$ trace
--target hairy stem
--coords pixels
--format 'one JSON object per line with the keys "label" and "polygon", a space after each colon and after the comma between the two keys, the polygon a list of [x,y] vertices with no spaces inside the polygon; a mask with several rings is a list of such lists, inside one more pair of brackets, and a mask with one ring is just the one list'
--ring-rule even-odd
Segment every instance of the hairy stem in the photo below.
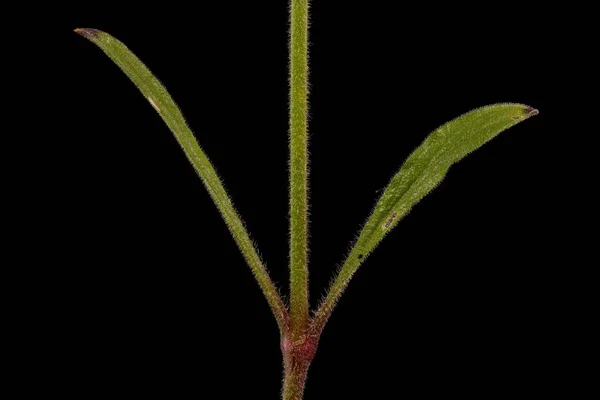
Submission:
{"label": "hairy stem", "polygon": [[291,20],[289,49],[290,53],[290,159],[289,163],[290,177],[290,331],[292,340],[297,341],[307,334],[309,313],[308,292],[308,195],[307,117],[308,111],[308,20],[309,0],[291,0],[290,15]]}
{"label": "hairy stem", "polygon": [[303,396],[306,378],[308,370],[308,364],[304,365],[297,364],[294,368],[290,368],[290,370],[286,370],[284,378],[282,398],[284,400],[302,400]]}
{"label": "hairy stem", "polygon": [[292,341],[290,335],[284,335],[282,339],[281,346],[284,362],[284,379],[282,396],[283,400],[302,400],[308,369],[315,355],[318,344],[318,337],[313,335],[308,335],[297,341]]}

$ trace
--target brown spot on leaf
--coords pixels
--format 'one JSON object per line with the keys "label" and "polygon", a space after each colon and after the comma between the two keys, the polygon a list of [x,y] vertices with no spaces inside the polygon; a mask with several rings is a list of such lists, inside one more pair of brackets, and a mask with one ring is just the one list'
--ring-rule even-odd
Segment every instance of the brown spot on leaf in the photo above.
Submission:
{"label": "brown spot on leaf", "polygon": [[78,28],[73,31],[84,37],[90,40],[99,39],[101,31],[95,29],[89,28]]}
{"label": "brown spot on leaf", "polygon": [[389,227],[397,216],[398,215],[397,213],[393,213],[388,219],[385,223],[384,225],[384,229],[390,228]]}
{"label": "brown spot on leaf", "polygon": [[533,116],[540,114],[538,110],[528,106],[525,109],[527,118],[528,117]]}

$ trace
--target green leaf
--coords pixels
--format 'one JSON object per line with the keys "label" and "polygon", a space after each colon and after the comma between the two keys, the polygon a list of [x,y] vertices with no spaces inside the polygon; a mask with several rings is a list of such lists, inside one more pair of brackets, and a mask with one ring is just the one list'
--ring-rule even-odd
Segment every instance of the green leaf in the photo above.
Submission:
{"label": "green leaf", "polygon": [[[261,259],[252,241],[223,186],[213,166],[203,151],[186,122],[180,110],[165,88],[144,64],[122,43],[107,33],[93,29],[76,29],[75,31],[101,48],[129,78],[138,88],[150,104],[158,113],[170,129],[181,146],[185,154],[198,174],[225,221],[238,246],[251,269],[269,304],[282,331],[287,324],[287,310],[276,288],[271,280]],[[182,249],[180,250],[196,253],[196,249]]]}
{"label": "green leaf", "polygon": [[407,159],[399,171],[392,179],[381,196],[364,226],[359,236],[315,316],[315,325],[321,329],[346,286],[360,265],[379,243],[418,202],[441,182],[452,165],[496,136],[501,132],[539,112],[529,106],[518,104],[497,104],[480,108],[467,113],[443,125],[428,136],[425,140]]}

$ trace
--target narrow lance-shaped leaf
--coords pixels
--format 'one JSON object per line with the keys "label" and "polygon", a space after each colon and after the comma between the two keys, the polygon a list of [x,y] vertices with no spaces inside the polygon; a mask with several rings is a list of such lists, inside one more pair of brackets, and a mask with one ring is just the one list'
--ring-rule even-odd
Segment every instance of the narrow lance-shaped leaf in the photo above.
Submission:
{"label": "narrow lance-shaped leaf", "polygon": [[93,29],[76,29],[75,31],[97,45],[110,57],[138,88],[171,130],[198,174],[216,205],[266,297],[281,330],[287,325],[287,311],[276,288],[272,282],[257,252],[255,247],[222,184],[213,166],[199,145],[187,124],[180,110],[165,88],[143,63],[122,43],[107,33]]}
{"label": "narrow lance-shaped leaf", "polygon": [[497,104],[480,108],[467,113],[443,125],[428,136],[425,140],[408,158],[399,171],[392,179],[378,201],[348,256],[315,315],[313,327],[320,332],[341,294],[360,265],[379,243],[398,223],[410,210],[410,209],[442,181],[451,165],[455,163],[493,138],[501,132],[538,113],[534,108],[520,104]]}

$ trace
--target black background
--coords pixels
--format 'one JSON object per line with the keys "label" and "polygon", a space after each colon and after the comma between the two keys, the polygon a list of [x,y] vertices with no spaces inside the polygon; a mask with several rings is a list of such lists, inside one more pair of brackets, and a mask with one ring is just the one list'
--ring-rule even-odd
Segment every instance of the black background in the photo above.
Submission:
{"label": "black background", "polygon": [[[71,31],[85,26],[109,32],[135,52],[168,88],[223,180],[282,293],[287,293],[287,2],[204,2],[186,6],[113,10],[107,3],[83,3],[67,10],[55,20],[63,66],[52,103],[70,116],[55,115],[46,138],[53,150],[46,176],[37,179],[41,213],[47,218],[41,233],[52,267],[30,273],[29,282],[40,289],[31,322],[36,326],[34,368],[47,377],[47,392],[85,398],[99,394],[145,397],[277,398],[282,380],[278,330],[264,299],[211,200],[164,123],[124,74],[94,45]],[[533,9],[503,7],[423,10],[393,9],[385,2],[315,1],[312,7],[311,43],[310,182],[311,213],[310,294],[315,306],[376,198],[409,153],[437,126],[473,108],[497,102],[520,102],[539,109],[540,115],[514,127],[453,167],[444,182],[418,205],[384,241],[358,272],[326,327],[307,382],[306,399],[407,397],[416,399],[451,394],[468,398],[555,393],[566,384],[556,371],[566,349],[557,346],[568,282],[561,280],[564,264],[550,262],[555,251],[547,240],[552,234],[547,176],[552,160],[543,147],[555,140],[548,119],[556,50],[549,22]],[[41,97],[34,104],[44,106],[49,99]]]}

